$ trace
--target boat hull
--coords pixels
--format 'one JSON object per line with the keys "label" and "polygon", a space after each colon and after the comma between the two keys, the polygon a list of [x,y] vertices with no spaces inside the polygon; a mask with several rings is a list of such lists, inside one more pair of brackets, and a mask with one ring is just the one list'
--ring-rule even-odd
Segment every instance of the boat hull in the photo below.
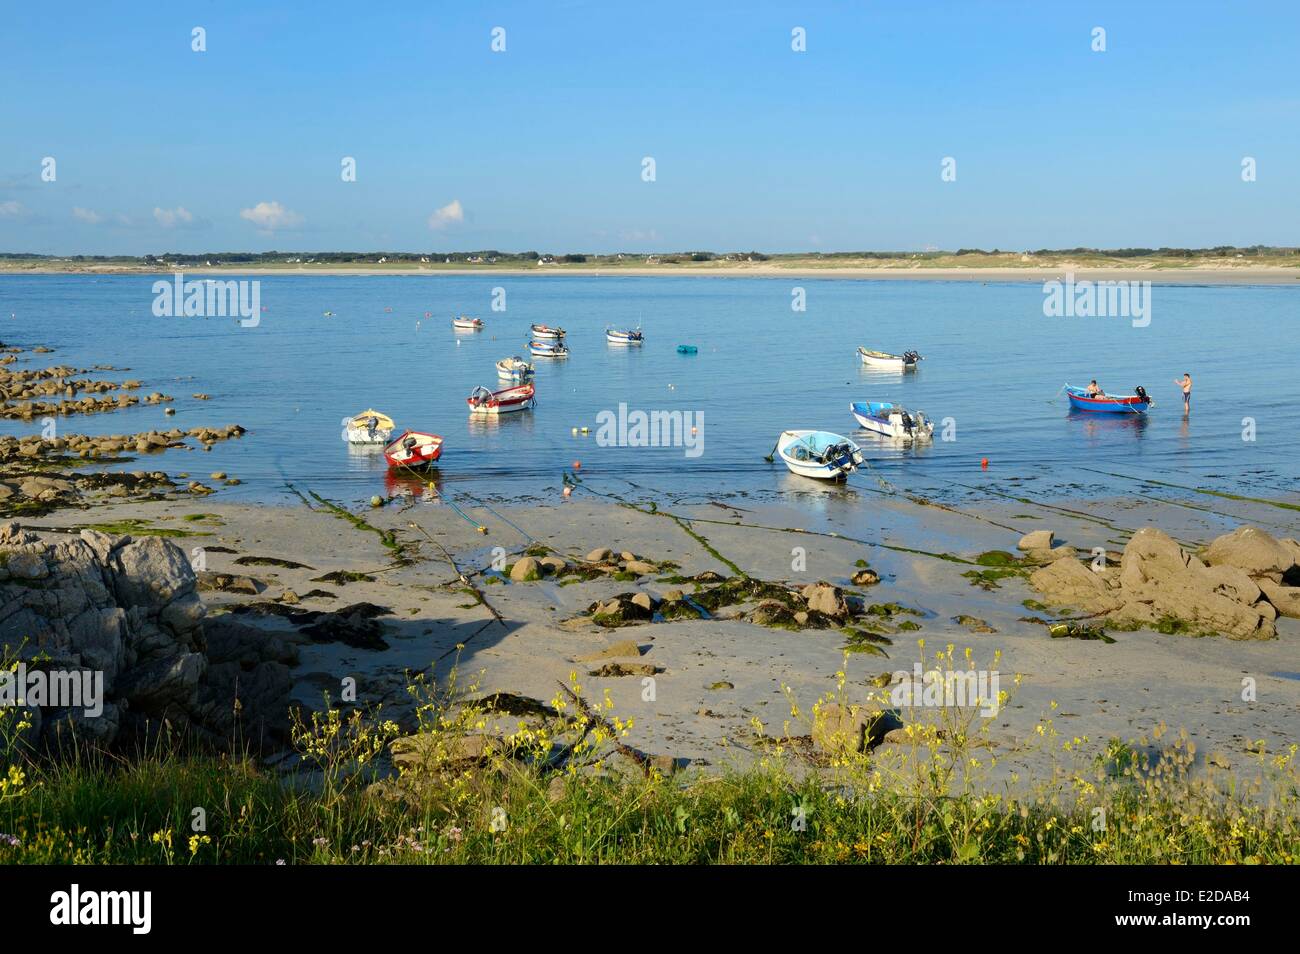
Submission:
{"label": "boat hull", "polygon": [[530,383],[491,393],[487,396],[471,396],[466,399],[472,415],[479,416],[493,416],[527,410],[533,407],[535,398],[535,389]]}
{"label": "boat hull", "polygon": [[605,334],[608,343],[618,345],[641,345],[643,342],[643,335],[639,332],[619,331],[607,330]]}
{"label": "boat hull", "polygon": [[[394,423],[390,417],[371,408],[348,419],[345,423],[343,438],[349,444],[364,446],[385,445],[389,443],[394,429]],[[369,425],[372,419],[375,426]]]}
{"label": "boat hull", "polygon": [[864,366],[880,369],[895,370],[915,370],[919,359],[910,361],[902,356],[868,350],[860,347],[857,351]]}
{"label": "boat hull", "polygon": [[[860,449],[851,441],[841,436],[827,432],[800,430],[783,432],[778,441],[777,451],[789,471],[799,476],[828,481],[842,480],[855,471],[861,459]],[[838,449],[827,458],[827,451],[832,448]]]}
{"label": "boat hull", "polygon": [[480,331],[483,327],[483,323],[481,319],[453,319],[452,323],[454,330],[465,331]]}
{"label": "boat hull", "polygon": [[559,358],[567,358],[568,354],[568,349],[562,345],[555,343],[548,343],[540,341],[532,341],[529,346],[530,353],[536,357]]}
{"label": "boat hull", "polygon": [[[384,457],[391,468],[418,469],[428,466],[440,458],[443,441],[440,436],[428,433],[408,430],[404,432],[395,440],[384,448]],[[413,438],[413,446],[408,448],[405,443],[408,438]]]}
{"label": "boat hull", "polygon": [[563,339],[567,333],[562,328],[539,325],[532,325],[531,330],[533,337],[538,339],[553,340]]}
{"label": "boat hull", "polygon": [[1100,397],[1088,397],[1085,389],[1066,386],[1066,393],[1072,409],[1092,413],[1130,414],[1144,413],[1155,403],[1150,400],[1143,400],[1136,395],[1128,396],[1116,396],[1104,395]]}
{"label": "boat hull", "polygon": [[533,377],[534,371],[532,365],[525,362],[519,357],[500,360],[496,364],[497,377],[501,380],[525,383]]}
{"label": "boat hull", "polygon": [[855,402],[850,405],[851,413],[862,428],[887,438],[904,441],[919,441],[932,440],[934,425],[922,413],[909,411],[904,407],[887,402]]}

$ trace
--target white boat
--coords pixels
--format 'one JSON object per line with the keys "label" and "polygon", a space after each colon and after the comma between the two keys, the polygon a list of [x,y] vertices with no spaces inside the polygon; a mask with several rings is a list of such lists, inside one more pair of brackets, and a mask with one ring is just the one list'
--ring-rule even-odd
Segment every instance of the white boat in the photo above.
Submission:
{"label": "white boat", "polygon": [[610,328],[606,328],[605,333],[608,342],[612,344],[629,345],[641,345],[643,342],[643,333],[638,329],[632,329],[622,330]]}
{"label": "white boat", "polygon": [[498,379],[515,382],[526,382],[534,376],[534,367],[519,356],[514,356],[501,359],[496,364]]}
{"label": "white boat", "polygon": [[849,406],[853,416],[863,428],[892,439],[907,441],[927,441],[933,438],[934,424],[920,411],[910,411],[901,405],[888,402],[854,402]]}
{"label": "white boat", "polygon": [[529,345],[530,352],[533,356],[555,358],[567,358],[569,353],[567,347],[557,341],[551,342],[532,340]]}
{"label": "white boat", "polygon": [[453,328],[457,330],[478,331],[483,329],[484,323],[480,318],[459,316],[452,319]]}
{"label": "white boat", "polygon": [[389,442],[395,424],[390,417],[373,409],[368,409],[346,420],[343,438],[347,443],[354,445],[383,445]]}
{"label": "white boat", "polygon": [[856,469],[863,459],[860,449],[854,442],[840,435],[829,432],[812,430],[790,430],[782,432],[777,443],[777,451],[789,470],[796,475],[826,480],[841,480]]}
{"label": "white boat", "polygon": [[531,330],[534,337],[538,339],[556,340],[563,339],[566,334],[565,330],[561,328],[548,326],[541,324],[532,324]]}
{"label": "white boat", "polygon": [[467,400],[472,415],[492,416],[529,409],[534,406],[535,388],[530,382],[495,392],[481,386],[474,388]]}
{"label": "white boat", "polygon": [[859,346],[858,351],[863,365],[876,368],[895,370],[915,370],[922,357],[916,351],[908,351],[900,355],[870,350]]}

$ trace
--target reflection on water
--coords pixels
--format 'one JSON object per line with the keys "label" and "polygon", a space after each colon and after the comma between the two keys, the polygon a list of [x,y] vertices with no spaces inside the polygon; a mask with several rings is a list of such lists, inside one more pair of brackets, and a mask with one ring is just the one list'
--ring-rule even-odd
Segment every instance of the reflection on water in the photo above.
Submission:
{"label": "reflection on water", "polygon": [[394,498],[406,498],[431,502],[439,499],[442,485],[442,476],[437,467],[430,467],[418,473],[408,470],[386,470],[384,477],[384,485],[387,496]]}
{"label": "reflection on water", "polygon": [[1141,439],[1150,424],[1149,416],[1145,414],[1106,414],[1079,410],[1071,407],[1066,417],[1073,422],[1079,422],[1083,433],[1091,444],[1111,437],[1129,434]]}

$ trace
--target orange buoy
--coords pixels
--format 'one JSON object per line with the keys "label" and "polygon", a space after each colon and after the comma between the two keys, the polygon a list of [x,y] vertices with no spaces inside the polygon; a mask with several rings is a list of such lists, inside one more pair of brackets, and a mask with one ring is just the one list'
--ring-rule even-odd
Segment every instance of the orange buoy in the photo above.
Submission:
{"label": "orange buoy", "polygon": [[573,463],[573,468],[575,471],[581,469],[581,462],[576,459]]}
{"label": "orange buoy", "polygon": [[981,461],[981,469],[988,469],[989,462],[987,458],[983,458]]}

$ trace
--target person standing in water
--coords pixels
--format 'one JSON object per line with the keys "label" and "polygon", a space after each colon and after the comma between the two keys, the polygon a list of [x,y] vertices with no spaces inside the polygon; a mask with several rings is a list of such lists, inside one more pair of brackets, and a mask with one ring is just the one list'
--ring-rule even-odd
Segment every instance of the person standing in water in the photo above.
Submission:
{"label": "person standing in water", "polygon": [[1190,403],[1192,388],[1192,379],[1189,373],[1185,373],[1181,379],[1176,379],[1175,383],[1181,387],[1184,401],[1184,415],[1190,414]]}

